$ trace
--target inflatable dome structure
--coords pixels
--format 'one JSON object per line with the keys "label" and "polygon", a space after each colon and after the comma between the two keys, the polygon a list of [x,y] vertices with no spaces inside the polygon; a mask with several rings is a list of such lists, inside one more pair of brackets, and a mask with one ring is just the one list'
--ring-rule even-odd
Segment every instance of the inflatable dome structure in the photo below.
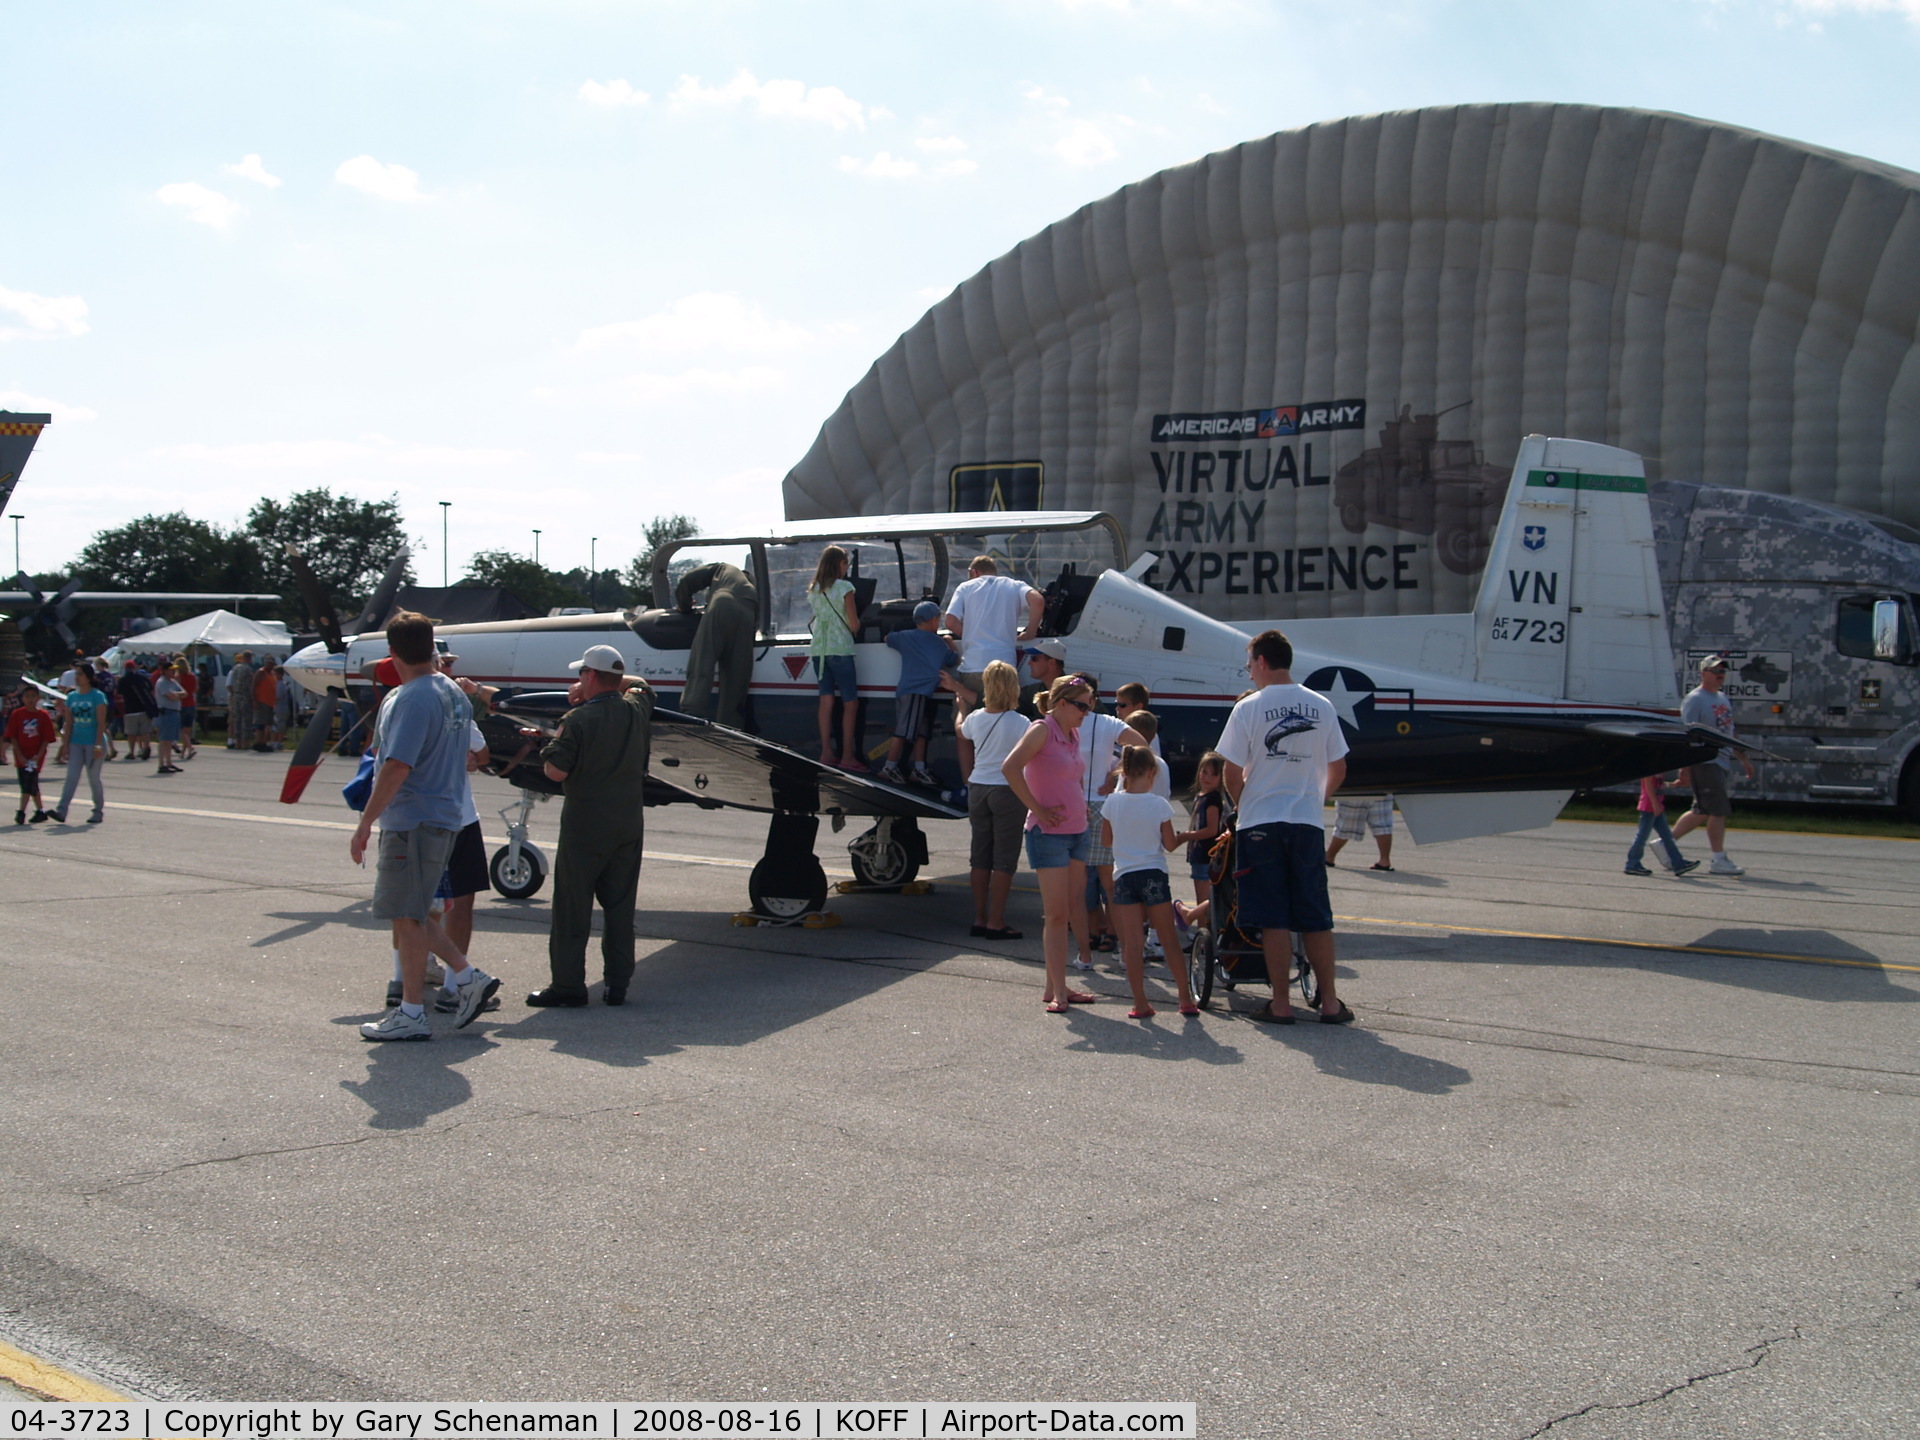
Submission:
{"label": "inflatable dome structure", "polygon": [[1650,476],[1822,500],[1920,526],[1920,176],[1869,161],[1682,115],[1577,105],[1512,104],[1437,108],[1332,121],[1255,140],[1134,183],[1048,227],[958,286],[906,332],[851,391],[783,483],[787,517],[1031,507],[1108,509],[1122,521],[1132,550],[1161,554],[1149,581],[1222,619],[1469,609],[1518,441],[1529,432],[1596,440],[1642,453]]}

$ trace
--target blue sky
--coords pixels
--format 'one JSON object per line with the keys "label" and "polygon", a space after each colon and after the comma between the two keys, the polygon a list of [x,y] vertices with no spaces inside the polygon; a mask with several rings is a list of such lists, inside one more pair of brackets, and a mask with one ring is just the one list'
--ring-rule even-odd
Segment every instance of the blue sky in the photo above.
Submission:
{"label": "blue sky", "polygon": [[1045,224],[1133,179],[1262,134],[1343,115],[1466,101],[1565,100],[1679,110],[1920,169],[1920,0],[1535,0],[1517,4],[1438,0],[982,0],[968,4],[614,0],[422,0],[387,4],[99,3],[9,6],[8,84],[0,90],[10,213],[0,231],[0,407],[56,413],[15,496],[27,569],[60,569],[97,529],[166,509],[231,523],[260,496],[313,486],[403,501],[424,579],[442,571],[439,500],[451,501],[450,572],[484,547],[530,551],[536,525],[547,564],[625,563],[647,517],[684,510],[712,530],[777,523],[780,481],[850,385],[936,297]]}

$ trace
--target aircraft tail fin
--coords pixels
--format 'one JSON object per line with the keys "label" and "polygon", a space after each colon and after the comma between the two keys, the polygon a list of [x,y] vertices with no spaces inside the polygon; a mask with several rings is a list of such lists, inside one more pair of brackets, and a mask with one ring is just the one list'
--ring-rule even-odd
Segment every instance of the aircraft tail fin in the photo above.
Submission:
{"label": "aircraft tail fin", "polygon": [[12,492],[42,430],[52,419],[51,414],[27,414],[0,410],[0,515],[4,515]]}
{"label": "aircraft tail fin", "polygon": [[1475,609],[1476,677],[1483,682],[1550,697],[1671,709],[1678,705],[1667,620],[1657,567],[1643,461],[1633,452],[1594,443],[1533,435],[1523,439]]}

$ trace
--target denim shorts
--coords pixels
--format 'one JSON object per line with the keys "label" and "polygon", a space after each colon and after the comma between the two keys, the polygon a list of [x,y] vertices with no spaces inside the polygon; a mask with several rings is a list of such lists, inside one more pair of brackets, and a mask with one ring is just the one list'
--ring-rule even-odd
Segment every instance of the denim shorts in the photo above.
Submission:
{"label": "denim shorts", "polygon": [[1149,869],[1128,872],[1115,877],[1113,884],[1113,901],[1115,905],[1139,905],[1148,907],[1171,903],[1172,898],[1168,874],[1165,870]]}
{"label": "denim shorts", "polygon": [[163,742],[173,743],[179,741],[181,728],[181,712],[177,709],[163,709],[158,718],[158,736]]}
{"label": "denim shorts", "polygon": [[1090,848],[1087,830],[1068,834],[1049,834],[1037,828],[1028,828],[1025,839],[1028,862],[1033,869],[1062,868],[1075,860],[1085,864]]}
{"label": "denim shorts", "polygon": [[1243,926],[1281,929],[1310,934],[1334,929],[1326,876],[1324,827],[1317,825],[1275,823],[1238,831],[1235,876],[1238,887],[1238,920]]}
{"label": "denim shorts", "polygon": [[847,703],[858,700],[857,675],[855,657],[851,655],[812,656],[813,667],[818,681],[818,693],[822,696],[836,696]]}
{"label": "denim shorts", "polygon": [[1201,881],[1211,881],[1210,861],[1205,860],[1189,862],[1190,879]]}

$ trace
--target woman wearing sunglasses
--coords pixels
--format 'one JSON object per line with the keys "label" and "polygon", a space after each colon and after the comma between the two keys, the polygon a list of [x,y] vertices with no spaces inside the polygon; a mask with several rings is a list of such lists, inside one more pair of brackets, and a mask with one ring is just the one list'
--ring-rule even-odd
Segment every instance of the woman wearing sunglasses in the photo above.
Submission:
{"label": "woman wearing sunglasses", "polygon": [[1090,846],[1084,781],[1087,769],[1076,734],[1092,707],[1094,688],[1084,676],[1069,675],[1056,679],[1044,697],[1044,718],[1033,722],[1002,764],[1002,773],[1018,799],[1029,811],[1025,834],[1028,860],[1037,874],[1043,902],[1043,948],[1046,972],[1044,999],[1048,1013],[1065,1014],[1071,1004],[1092,1003],[1096,996],[1067,987],[1069,930],[1086,943],[1085,874]]}

